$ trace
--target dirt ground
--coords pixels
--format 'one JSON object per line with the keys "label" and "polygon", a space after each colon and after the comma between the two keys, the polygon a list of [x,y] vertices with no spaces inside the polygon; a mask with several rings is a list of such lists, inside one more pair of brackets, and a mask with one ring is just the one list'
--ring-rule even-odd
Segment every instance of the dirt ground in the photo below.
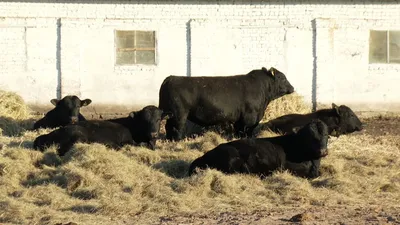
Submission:
{"label": "dirt ground", "polygon": [[151,224],[234,224],[236,225],[255,224],[335,224],[341,225],[348,224],[400,224],[400,207],[396,209],[383,209],[379,207],[362,207],[352,208],[348,207],[336,208],[331,208],[315,207],[313,208],[300,209],[298,208],[288,208],[284,211],[280,210],[259,211],[248,213],[232,213],[228,212],[215,215],[200,215],[178,216],[163,217],[158,221]]}
{"label": "dirt ground", "polygon": [[[400,202],[398,207],[389,207],[382,203],[382,205],[338,206],[334,207],[322,206],[309,206],[305,207],[300,205],[287,207],[277,205],[277,209],[271,208],[270,210],[246,212],[226,212],[204,215],[200,214],[178,215],[172,215],[161,217],[151,217],[151,219],[138,215],[133,218],[126,218],[115,223],[120,224],[203,224],[207,225],[218,224],[233,224],[237,225],[252,224],[336,224],[340,225],[361,224],[400,224]],[[368,126],[362,131],[350,135],[357,135],[366,134],[376,137],[376,141],[380,141],[380,137],[387,135],[398,135],[400,132],[400,117],[375,116],[361,119]],[[400,148],[400,139],[394,143]],[[77,221],[66,224],[81,224]]]}
{"label": "dirt ground", "polygon": [[385,135],[391,134],[394,135],[400,134],[400,117],[374,116],[376,117],[366,118],[362,119],[362,122],[366,124],[366,127],[364,132],[367,134],[376,136]]}
{"label": "dirt ground", "polygon": [[[139,215],[133,218],[128,218],[116,221],[115,224],[146,224],[169,225],[175,224],[184,225],[211,225],[218,224],[241,225],[250,225],[261,224],[265,225],[276,224],[283,224],[281,225],[292,224],[319,225],[329,224],[338,225],[380,224],[378,225],[393,224],[400,224],[400,206],[396,208],[386,208],[382,206],[336,207],[329,207],[317,206],[304,208],[300,207],[291,207],[283,208],[279,205],[279,209],[272,209],[264,211],[257,211],[241,213],[235,212],[227,212],[217,213],[210,215],[199,214],[163,216],[156,219],[144,217]],[[76,222],[59,223],[56,225],[77,225],[82,223]],[[109,222],[113,222],[112,217]]]}

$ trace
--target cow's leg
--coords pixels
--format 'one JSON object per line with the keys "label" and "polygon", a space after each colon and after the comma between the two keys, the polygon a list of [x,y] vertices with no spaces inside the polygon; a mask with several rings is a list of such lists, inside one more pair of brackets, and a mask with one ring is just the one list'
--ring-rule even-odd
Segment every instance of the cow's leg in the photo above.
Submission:
{"label": "cow's leg", "polygon": [[175,114],[176,116],[167,120],[166,125],[166,137],[169,141],[170,140],[178,141],[182,139],[185,126],[187,117],[187,114],[179,113],[181,114]]}
{"label": "cow's leg", "polygon": [[320,176],[319,172],[320,164],[321,159],[317,159],[319,160],[312,160],[311,163],[311,167],[309,173],[307,177],[311,179]]}
{"label": "cow's leg", "polygon": [[57,152],[58,152],[59,156],[64,156],[72,147],[76,142],[85,142],[86,139],[81,137],[77,135],[74,135],[70,136],[66,136],[61,140],[59,148]]}
{"label": "cow's leg", "polygon": [[174,124],[175,122],[172,118],[168,118],[170,119],[167,119],[165,127],[166,133],[166,137],[168,140],[172,140],[172,136],[173,130],[175,126]]}
{"label": "cow's leg", "polygon": [[249,114],[243,117],[238,121],[234,124],[235,132],[236,136],[240,137],[238,138],[253,137],[253,132],[259,123],[259,121],[256,121],[256,119],[253,114]]}
{"label": "cow's leg", "polygon": [[151,150],[155,150],[156,142],[158,140],[154,139],[152,140],[150,140],[147,144],[147,145]]}
{"label": "cow's leg", "polygon": [[60,148],[59,146],[58,152],[57,150],[59,156],[63,156],[71,149],[74,144],[74,142],[69,142],[65,141],[67,142],[60,143]]}
{"label": "cow's leg", "polygon": [[238,138],[244,138],[246,135],[245,131],[245,127],[242,121],[243,120],[240,120],[234,123],[235,136]]}
{"label": "cow's leg", "polygon": [[246,127],[246,136],[249,137],[254,137],[254,130],[258,125],[259,123],[257,122],[256,124]]}
{"label": "cow's leg", "polygon": [[48,140],[52,140],[46,136],[49,136],[47,135],[42,135],[38,137],[34,140],[33,147],[35,149],[42,151],[46,148],[50,146],[52,143]]}

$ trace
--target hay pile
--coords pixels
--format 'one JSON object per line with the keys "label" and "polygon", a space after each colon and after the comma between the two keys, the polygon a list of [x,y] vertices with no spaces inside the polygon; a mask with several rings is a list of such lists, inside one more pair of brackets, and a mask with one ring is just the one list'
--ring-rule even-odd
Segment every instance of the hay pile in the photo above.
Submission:
{"label": "hay pile", "polygon": [[268,106],[266,110],[263,118],[262,121],[265,122],[287,114],[296,113],[302,114],[309,113],[313,110],[310,109],[312,109],[311,104],[307,104],[304,100],[304,97],[294,92],[294,93],[286,95],[280,98],[273,100]]}
{"label": "hay pile", "polygon": [[18,135],[27,128],[32,126],[32,117],[30,114],[31,111],[22,98],[22,97],[13,92],[9,92],[0,90],[0,134],[11,136]]}
{"label": "hay pile", "polygon": [[13,92],[9,92],[1,90],[0,91],[0,116],[4,116],[17,120],[21,120],[30,118],[30,110],[22,98],[22,97],[17,94]]}
{"label": "hay pile", "polygon": [[[331,154],[322,161],[322,176],[311,181],[293,176],[287,172],[277,172],[264,180],[250,175],[227,175],[215,170],[207,170],[197,175],[187,177],[187,171],[191,161],[217,145],[226,141],[216,133],[210,132],[204,136],[175,143],[164,141],[159,142],[155,152],[139,147],[125,147],[118,152],[99,144],[77,144],[63,159],[55,155],[55,148],[50,148],[43,153],[10,144],[0,154],[0,222],[19,223],[42,223],[46,220],[52,223],[73,221],[86,224],[104,223],[109,224],[117,224],[127,218],[133,218],[138,214],[154,220],[160,216],[175,214],[183,215],[193,213],[211,214],[225,211],[248,212],[256,210],[267,210],[271,208],[292,206],[297,207],[317,206],[332,207],[343,205],[378,205],[384,202],[388,206],[396,206],[400,200],[400,161],[394,159],[400,158],[400,151],[388,141],[377,142],[366,135],[340,137],[330,145]],[[27,147],[31,144],[36,134],[32,132],[26,132],[23,138]],[[111,217],[116,221],[108,221]]]}
{"label": "hay pile", "polygon": [[[119,152],[99,144],[77,144],[62,159],[55,154],[55,148],[51,147],[42,153],[31,149],[33,140],[40,134],[50,130],[24,131],[20,137],[11,137],[6,140],[0,139],[0,144],[5,145],[0,152],[0,223],[49,224],[75,222],[82,224],[118,224],[134,221],[141,224],[153,224],[159,221],[160,216],[177,214],[182,215],[195,213],[206,214],[216,214],[223,211],[252,212],[256,210],[283,209],[290,207],[304,208],[309,206],[332,207],[340,206],[373,205],[397,206],[400,199],[400,160],[400,150],[394,143],[399,140],[397,135],[388,135],[377,138],[368,135],[346,136],[330,139],[330,154],[322,160],[322,176],[312,181],[296,177],[287,172],[277,172],[263,180],[251,175],[227,175],[215,170],[206,170],[200,174],[188,177],[187,172],[189,165],[194,159],[227,140],[212,131],[199,137],[178,142],[158,141],[155,151],[140,147],[125,146]],[[308,112],[299,95],[293,94],[271,103],[268,117],[272,118],[290,112]],[[18,118],[10,121],[19,126],[15,121],[27,119],[22,112]],[[267,136],[277,135],[272,133],[263,134]],[[20,111],[28,109],[24,105]],[[143,219],[137,221],[137,216]],[[5,115],[9,118],[14,115]]]}

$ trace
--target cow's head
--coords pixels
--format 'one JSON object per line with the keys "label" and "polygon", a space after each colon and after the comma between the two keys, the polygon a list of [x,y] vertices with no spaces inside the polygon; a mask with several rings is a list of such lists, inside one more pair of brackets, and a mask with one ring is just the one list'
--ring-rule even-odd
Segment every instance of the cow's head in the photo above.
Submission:
{"label": "cow's head", "polygon": [[154,149],[155,141],[159,133],[161,120],[168,117],[172,116],[172,114],[168,112],[164,112],[162,110],[155,106],[150,105],[145,107],[139,111],[133,111],[128,116],[136,121],[135,126],[137,127],[135,128],[140,130],[140,136],[145,137],[143,141],[149,143],[151,148]]}
{"label": "cow's head", "polygon": [[294,92],[294,88],[287,79],[284,73],[280,72],[280,71],[273,67],[272,67],[268,70],[264,67],[262,67],[262,70],[267,73],[268,76],[272,76],[271,77],[274,81],[274,83],[277,89],[277,94],[276,98],[282,97],[283,96],[287,94],[290,94]]}
{"label": "cow's head", "polygon": [[328,132],[328,128],[326,124],[322,121],[318,119],[315,119],[294,133],[297,137],[297,140],[299,140],[301,144],[301,149],[296,149],[296,159],[289,159],[289,161],[298,162],[304,161],[315,160],[326,156],[328,153],[327,145],[329,136]]}
{"label": "cow's head", "polygon": [[355,113],[347,106],[343,105],[337,106],[336,104],[332,103],[332,108],[337,115],[338,115],[339,121],[338,128],[334,130],[332,134],[330,135],[337,136],[338,136],[342,134],[347,134],[352,133],[356,131],[360,131],[363,129],[364,125],[359,119]]}
{"label": "cow's head", "polygon": [[92,101],[90,99],[80,100],[78,96],[73,95],[69,95],[67,96],[66,96],[60,100],[56,99],[52,99],[50,102],[54,105],[55,105],[54,111],[56,112],[57,119],[60,120],[61,124],[73,124],[79,122],[80,109],[81,107],[89,105]]}

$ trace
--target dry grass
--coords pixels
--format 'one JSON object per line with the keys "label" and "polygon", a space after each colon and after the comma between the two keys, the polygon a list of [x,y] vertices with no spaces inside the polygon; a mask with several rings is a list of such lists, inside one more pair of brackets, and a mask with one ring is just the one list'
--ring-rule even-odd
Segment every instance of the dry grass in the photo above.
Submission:
{"label": "dry grass", "polygon": [[[393,143],[398,140],[397,136],[384,136],[376,138],[367,135],[347,136],[330,139],[330,154],[322,162],[323,175],[317,179],[308,180],[295,177],[287,172],[278,172],[263,180],[251,175],[226,175],[214,170],[208,170],[188,178],[187,171],[192,160],[226,140],[216,133],[208,132],[203,136],[174,143],[166,141],[159,141],[155,151],[139,147],[125,147],[118,152],[98,144],[75,144],[74,149],[61,158],[56,156],[54,146],[42,153],[31,149],[32,143],[36,136],[50,130],[40,130],[36,132],[26,131],[19,137],[10,137],[0,136],[0,143],[4,145],[0,153],[0,223],[42,224],[73,221],[84,224],[117,224],[124,220],[131,221],[138,215],[145,215],[148,220],[167,214],[214,213],[225,211],[248,212],[276,207],[296,206],[303,207],[312,205],[323,206],[354,205],[381,205],[383,201],[386,206],[397,206],[400,199],[400,151]],[[286,104],[292,110],[297,110],[295,104]],[[277,106],[281,113],[285,110]],[[269,133],[263,135],[276,135]]]}
{"label": "dry grass", "polygon": [[18,95],[13,92],[9,92],[0,90],[0,134],[11,136],[20,135],[24,130],[33,126],[32,118],[30,114],[30,109],[25,103],[21,96]]}
{"label": "dry grass", "polygon": [[304,97],[294,92],[294,93],[286,95],[282,97],[272,101],[268,106],[264,116],[263,121],[268,121],[274,119],[278,117],[286,114],[297,113],[303,114],[308,113],[310,113],[312,108],[310,104],[306,104],[304,100]]}

